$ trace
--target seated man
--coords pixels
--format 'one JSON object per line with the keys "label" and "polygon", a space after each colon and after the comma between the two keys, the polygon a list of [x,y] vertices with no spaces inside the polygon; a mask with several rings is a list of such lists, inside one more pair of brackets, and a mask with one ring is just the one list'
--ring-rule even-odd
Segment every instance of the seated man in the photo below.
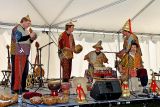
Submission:
{"label": "seated man", "polygon": [[87,77],[89,80],[89,82],[92,82],[93,76],[92,78],[92,74],[93,72],[95,67],[104,67],[106,66],[102,64],[104,63],[108,63],[108,60],[104,53],[100,51],[104,48],[101,46],[102,42],[103,41],[100,41],[95,45],[92,47],[96,49],[95,50],[90,52],[86,55],[85,54],[84,60],[87,60],[89,62],[88,67],[88,72],[87,72],[84,74],[88,76]]}
{"label": "seated man", "polygon": [[129,87],[130,91],[138,91],[139,89],[139,87],[137,75],[137,69],[140,69],[142,66],[142,60],[140,54],[137,53],[137,51],[138,45],[136,43],[132,43],[129,52],[126,53],[121,60],[121,61],[119,65],[119,69],[121,76],[122,84],[124,81],[128,81],[129,78]]}

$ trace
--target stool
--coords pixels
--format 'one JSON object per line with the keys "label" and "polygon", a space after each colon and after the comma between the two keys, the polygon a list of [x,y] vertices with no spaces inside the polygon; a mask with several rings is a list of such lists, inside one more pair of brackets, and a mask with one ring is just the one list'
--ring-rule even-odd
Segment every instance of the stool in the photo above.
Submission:
{"label": "stool", "polygon": [[11,70],[3,70],[1,71],[3,75],[2,84],[3,85],[6,87],[8,86],[8,83],[11,84],[10,79],[9,79],[11,74]]}

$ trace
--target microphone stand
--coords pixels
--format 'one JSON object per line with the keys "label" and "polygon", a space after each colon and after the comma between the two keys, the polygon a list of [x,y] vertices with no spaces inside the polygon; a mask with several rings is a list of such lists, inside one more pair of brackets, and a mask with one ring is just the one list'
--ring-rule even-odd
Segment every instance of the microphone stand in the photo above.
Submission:
{"label": "microphone stand", "polygon": [[[62,82],[62,69],[61,66],[62,68],[61,63],[61,58],[60,60],[60,85]],[[50,35],[48,35],[49,37],[55,45],[58,49],[58,44],[54,41]],[[54,38],[55,38],[51,30],[50,28],[49,30],[50,34],[52,34]],[[55,39],[55,40],[56,40],[57,39]],[[63,52],[62,53],[63,55]]]}
{"label": "microphone stand", "polygon": [[[55,45],[58,48],[58,44],[56,43],[58,41],[55,39],[54,34],[52,33],[51,28],[49,28],[49,31],[45,31],[46,34],[48,35],[51,40]],[[62,83],[62,68],[61,68],[61,59],[60,59],[60,84]],[[55,40],[55,41],[53,39],[50,34],[52,34]],[[63,54],[63,52],[62,53]],[[56,41],[56,42],[55,41]]]}
{"label": "microphone stand", "polygon": [[40,68],[40,73],[39,86],[35,91],[35,93],[38,89],[39,91],[39,88],[43,86],[42,72],[42,68],[43,64],[41,64],[41,54],[42,49],[47,46],[53,43],[54,42],[51,42],[47,44],[39,48],[38,47],[39,53],[39,62],[40,64],[38,65]]}

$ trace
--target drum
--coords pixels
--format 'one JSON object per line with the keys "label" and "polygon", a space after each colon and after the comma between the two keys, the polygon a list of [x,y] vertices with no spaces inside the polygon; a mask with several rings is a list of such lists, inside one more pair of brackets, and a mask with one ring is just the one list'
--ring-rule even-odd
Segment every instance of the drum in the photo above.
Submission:
{"label": "drum", "polygon": [[69,95],[69,90],[70,92],[69,88],[70,90],[70,83],[68,82],[64,82],[62,83],[61,84],[61,88],[64,95]]}
{"label": "drum", "polygon": [[49,80],[48,83],[48,87],[50,91],[51,89],[51,95],[54,96],[58,96],[59,89],[61,88],[61,84],[60,81],[56,80],[58,81],[53,80]]}
{"label": "drum", "polygon": [[83,49],[83,47],[79,44],[75,46],[75,50],[74,53],[78,53],[77,54],[81,52]]}
{"label": "drum", "polygon": [[63,52],[62,50],[64,58],[71,59],[73,58],[73,52],[67,49],[63,49]]}
{"label": "drum", "polygon": [[94,77],[107,78],[112,78],[113,76],[112,72],[112,68],[108,67],[107,68],[105,67],[97,67],[94,69],[93,76]]}

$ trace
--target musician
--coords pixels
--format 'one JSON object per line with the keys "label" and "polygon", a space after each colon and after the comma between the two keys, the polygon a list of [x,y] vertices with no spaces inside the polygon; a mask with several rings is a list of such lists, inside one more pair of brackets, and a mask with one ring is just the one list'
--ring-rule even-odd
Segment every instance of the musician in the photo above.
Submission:
{"label": "musician", "polygon": [[132,43],[136,43],[138,46],[137,50],[138,54],[140,54],[142,57],[141,49],[139,43],[138,37],[132,32],[131,27],[131,20],[129,19],[124,25],[122,29],[123,38],[124,38],[123,48],[117,55],[120,59],[124,56],[122,55],[126,55],[124,54],[129,51],[130,48]]}
{"label": "musician", "polygon": [[105,67],[104,63],[108,63],[108,60],[106,56],[103,52],[100,51],[104,49],[103,48],[102,45],[101,47],[102,41],[97,41],[99,42],[92,47],[96,49],[95,50],[90,52],[86,55],[85,54],[84,60],[87,60],[89,64],[88,65],[88,71],[84,74],[88,77],[86,78],[92,79],[90,80],[91,82],[93,78],[92,75],[93,72],[95,67]]}
{"label": "musician", "polygon": [[30,50],[31,44],[36,38],[37,37],[35,32],[29,33],[27,30],[30,25],[31,25],[31,21],[29,15],[27,15],[21,19],[20,24],[16,25],[12,30],[11,39],[11,57],[12,67],[11,84],[11,92],[13,93],[17,93],[21,91],[23,92],[27,92],[30,90],[26,90],[26,77],[27,79],[29,65],[28,64],[28,57],[30,53]]}
{"label": "musician", "polygon": [[71,74],[72,64],[73,54],[75,47],[75,43],[74,38],[72,33],[74,29],[74,24],[71,22],[70,22],[66,24],[65,27],[65,31],[60,35],[58,43],[59,52],[58,52],[62,68],[63,75],[62,80],[63,78],[63,82],[68,82],[70,78]]}
{"label": "musician", "polygon": [[137,50],[138,48],[138,44],[134,43],[132,43],[129,52],[126,53],[121,60],[120,64],[119,65],[119,69],[121,76],[122,82],[127,81],[128,81],[129,78],[129,85],[130,91],[138,91],[139,87],[138,84],[139,86],[138,81],[137,74],[136,70],[141,68],[143,67],[142,62],[141,56],[138,52]]}

